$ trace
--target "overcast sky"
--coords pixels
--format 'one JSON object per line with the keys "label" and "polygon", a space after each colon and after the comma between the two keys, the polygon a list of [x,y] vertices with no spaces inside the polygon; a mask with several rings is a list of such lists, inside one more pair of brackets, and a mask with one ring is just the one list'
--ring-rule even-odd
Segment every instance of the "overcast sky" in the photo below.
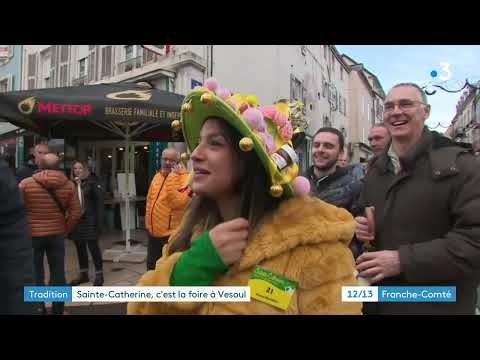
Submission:
{"label": "overcast sky", "polygon": [[[339,52],[347,55],[356,61],[364,64],[367,69],[378,77],[386,93],[394,84],[402,82],[413,82],[422,85],[432,82],[430,86],[434,84],[442,84],[451,90],[461,88],[467,77],[470,83],[480,81],[480,45],[469,46],[445,45],[434,46],[412,45],[336,45]],[[437,93],[427,97],[432,107],[431,115],[427,123],[429,127],[443,133],[455,117],[456,105],[462,93],[448,93],[439,89]],[[439,77],[448,77],[448,73],[442,70],[442,63],[448,63],[451,75],[447,82],[443,82]],[[431,71],[437,71],[437,76],[432,78]]]}

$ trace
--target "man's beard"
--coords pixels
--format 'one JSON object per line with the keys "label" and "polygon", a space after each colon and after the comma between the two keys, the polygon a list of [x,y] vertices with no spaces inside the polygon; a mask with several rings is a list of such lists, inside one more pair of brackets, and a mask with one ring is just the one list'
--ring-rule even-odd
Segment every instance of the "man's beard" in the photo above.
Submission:
{"label": "man's beard", "polygon": [[332,159],[326,164],[322,166],[318,166],[314,165],[314,167],[318,169],[320,171],[326,171],[331,169],[336,166],[337,162],[337,160],[336,159]]}

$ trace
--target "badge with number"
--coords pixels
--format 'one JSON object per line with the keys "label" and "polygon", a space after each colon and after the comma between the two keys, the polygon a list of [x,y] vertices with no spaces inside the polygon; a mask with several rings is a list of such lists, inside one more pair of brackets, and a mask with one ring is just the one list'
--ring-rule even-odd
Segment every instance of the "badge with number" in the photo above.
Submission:
{"label": "badge with number", "polygon": [[278,274],[276,274],[270,271],[260,267],[256,267],[250,279],[248,284],[251,290],[251,297],[257,300],[284,310],[288,308],[295,290],[298,286],[298,283]]}

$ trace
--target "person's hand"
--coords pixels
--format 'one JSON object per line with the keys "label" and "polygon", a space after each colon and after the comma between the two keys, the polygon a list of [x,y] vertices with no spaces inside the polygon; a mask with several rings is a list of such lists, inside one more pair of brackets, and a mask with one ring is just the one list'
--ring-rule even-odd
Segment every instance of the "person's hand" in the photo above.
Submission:
{"label": "person's hand", "polygon": [[236,262],[240,259],[247,244],[249,222],[243,218],[236,218],[236,219],[222,223],[211,229],[209,234],[213,244],[217,250],[218,253],[226,265],[230,265]]}
{"label": "person's hand", "polygon": [[369,242],[373,240],[374,240],[374,234],[369,231],[369,223],[367,218],[365,217],[356,217],[355,220],[356,221],[355,234],[357,239],[362,242]]}
{"label": "person's hand", "polygon": [[390,250],[383,250],[385,251],[365,252],[356,259],[356,268],[359,272],[359,276],[365,278],[369,278],[369,282],[374,283],[378,282],[386,278],[400,274],[401,270],[399,252]]}

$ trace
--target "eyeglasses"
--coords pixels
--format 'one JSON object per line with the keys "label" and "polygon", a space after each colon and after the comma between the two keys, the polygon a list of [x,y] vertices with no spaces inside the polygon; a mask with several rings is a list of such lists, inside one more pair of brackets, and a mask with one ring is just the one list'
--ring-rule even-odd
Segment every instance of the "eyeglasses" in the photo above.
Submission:
{"label": "eyeglasses", "polygon": [[384,113],[390,113],[394,111],[395,107],[395,105],[399,105],[398,106],[401,111],[409,111],[413,109],[417,104],[428,106],[430,106],[429,105],[419,101],[413,100],[403,99],[405,100],[400,100],[397,102],[388,102],[384,103]]}

